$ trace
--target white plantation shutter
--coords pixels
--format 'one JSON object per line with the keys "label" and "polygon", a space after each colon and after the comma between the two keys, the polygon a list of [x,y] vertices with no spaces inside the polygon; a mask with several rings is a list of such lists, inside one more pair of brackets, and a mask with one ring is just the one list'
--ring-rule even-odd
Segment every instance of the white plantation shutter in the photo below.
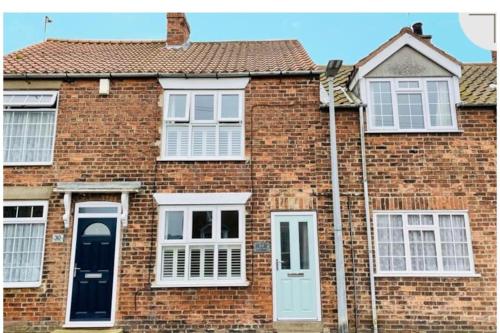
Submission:
{"label": "white plantation shutter", "polygon": [[162,279],[175,278],[183,278],[185,270],[185,249],[183,248],[164,247],[162,255]]}
{"label": "white plantation shutter", "polygon": [[220,128],[219,133],[219,156],[241,156],[242,132],[242,126],[225,126]]}
{"label": "white plantation shutter", "polygon": [[182,125],[166,125],[166,156],[187,156],[189,151],[189,127]]}
{"label": "white plantation shutter", "polygon": [[226,247],[219,247],[218,256],[218,278],[237,278],[241,277],[241,246],[228,246]]}
{"label": "white plantation shutter", "polygon": [[190,253],[190,278],[209,278],[214,276],[214,246],[209,246],[207,247],[195,247],[191,248]]}
{"label": "white plantation shutter", "polygon": [[192,156],[216,156],[216,126],[197,126],[192,128]]}

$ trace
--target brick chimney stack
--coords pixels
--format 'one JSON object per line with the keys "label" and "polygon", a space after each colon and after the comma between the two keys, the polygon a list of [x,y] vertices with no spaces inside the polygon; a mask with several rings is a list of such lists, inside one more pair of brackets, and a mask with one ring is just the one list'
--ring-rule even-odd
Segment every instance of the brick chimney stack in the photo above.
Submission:
{"label": "brick chimney stack", "polygon": [[189,39],[190,33],[190,28],[184,13],[167,13],[167,46],[181,46],[187,43]]}
{"label": "brick chimney stack", "polygon": [[495,63],[496,65],[497,61],[497,52],[496,50],[491,52],[492,59],[492,63]]}

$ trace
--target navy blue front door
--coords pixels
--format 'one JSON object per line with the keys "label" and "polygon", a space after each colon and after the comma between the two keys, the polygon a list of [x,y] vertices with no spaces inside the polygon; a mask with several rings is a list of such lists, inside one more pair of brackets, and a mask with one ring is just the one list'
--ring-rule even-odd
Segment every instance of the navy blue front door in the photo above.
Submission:
{"label": "navy blue front door", "polygon": [[76,242],[73,277],[72,295],[70,315],[70,321],[107,321],[111,320],[111,310],[114,272],[115,242],[116,226],[117,218],[79,218]]}

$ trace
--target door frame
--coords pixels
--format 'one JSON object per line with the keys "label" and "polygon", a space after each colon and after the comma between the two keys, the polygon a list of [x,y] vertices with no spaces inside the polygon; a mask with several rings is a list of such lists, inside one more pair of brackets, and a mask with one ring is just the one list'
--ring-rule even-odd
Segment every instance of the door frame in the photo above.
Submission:
{"label": "door frame", "polygon": [[[68,282],[66,310],[64,327],[73,328],[102,327],[113,327],[115,320],[115,315],[117,296],[117,283],[119,262],[121,247],[120,241],[121,239],[120,215],[121,211],[121,203],[102,201],[86,201],[86,202],[75,203],[75,214],[73,226],[71,251],[70,266],[68,277]],[[112,292],[111,311],[111,317],[109,321],[70,321],[71,303],[73,292],[73,275],[75,258],[79,219],[80,217],[85,218],[116,218],[114,266]],[[117,207],[116,213],[79,213],[79,207]]]}
{"label": "door frame", "polygon": [[271,263],[272,277],[272,288],[273,310],[273,321],[280,321],[277,316],[277,288],[276,284],[277,282],[275,266],[276,254],[276,247],[274,244],[275,237],[277,233],[275,219],[278,216],[297,216],[304,215],[312,217],[313,229],[313,242],[312,246],[316,259],[316,264],[314,268],[316,276],[316,281],[317,289],[316,287],[317,309],[317,319],[305,319],[301,318],[293,319],[281,319],[284,321],[312,321],[314,322],[322,320],[321,305],[321,291],[319,265],[319,253],[317,229],[317,216],[316,211],[276,211],[271,213],[271,237],[272,259]]}

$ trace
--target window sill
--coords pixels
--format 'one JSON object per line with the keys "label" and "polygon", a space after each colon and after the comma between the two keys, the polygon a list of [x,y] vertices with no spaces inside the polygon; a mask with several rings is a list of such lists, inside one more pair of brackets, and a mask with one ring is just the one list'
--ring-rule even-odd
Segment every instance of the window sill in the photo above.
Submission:
{"label": "window sill", "polygon": [[373,277],[416,277],[439,278],[451,278],[456,277],[454,278],[469,277],[481,277],[481,274],[477,273],[466,273],[468,272],[460,273],[443,272],[441,273],[428,273],[410,272],[408,273],[404,272],[399,273],[375,273]]}
{"label": "window sill", "polygon": [[241,156],[233,157],[211,156],[207,157],[200,157],[196,156],[198,157],[159,157],[158,156],[157,161],[161,162],[174,161],[182,162],[180,161],[245,161],[245,157]]}
{"label": "window sill", "polygon": [[386,130],[380,129],[370,129],[365,131],[366,134],[416,134],[437,133],[462,133],[465,131],[461,129],[433,129],[427,130],[423,129],[419,130],[396,130],[390,129]]}
{"label": "window sill", "polygon": [[235,281],[227,280],[199,280],[197,281],[156,281],[151,284],[151,288],[177,288],[200,287],[246,287],[249,285],[249,281],[245,280],[233,280]]}
{"label": "window sill", "polygon": [[8,167],[11,166],[50,166],[54,163],[52,162],[4,162],[3,165]]}
{"label": "window sill", "polygon": [[41,286],[41,282],[4,282],[3,287],[6,288],[37,288]]}

